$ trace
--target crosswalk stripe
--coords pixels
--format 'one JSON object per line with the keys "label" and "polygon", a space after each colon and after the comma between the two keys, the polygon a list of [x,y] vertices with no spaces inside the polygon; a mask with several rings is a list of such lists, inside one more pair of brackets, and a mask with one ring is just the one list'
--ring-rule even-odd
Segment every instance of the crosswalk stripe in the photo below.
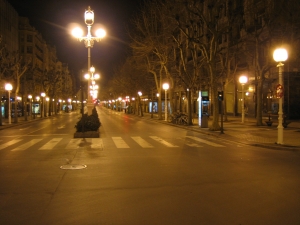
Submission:
{"label": "crosswalk stripe", "polygon": [[204,146],[194,143],[184,143],[187,145],[191,147],[202,147]]}
{"label": "crosswalk stripe", "polygon": [[168,147],[179,147],[177,146],[172,144],[156,136],[151,136],[149,137],[156,141]]}
{"label": "crosswalk stripe", "polygon": [[138,143],[141,147],[146,148],[153,148],[153,146],[149,143],[140,137],[131,137],[134,141]]}
{"label": "crosswalk stripe", "polygon": [[28,142],[13,149],[10,151],[21,151],[25,150],[30,147],[42,140],[43,139],[33,139]]}
{"label": "crosswalk stripe", "polygon": [[124,140],[120,137],[112,137],[112,139],[114,142],[117,148],[129,148],[129,147]]}
{"label": "crosswalk stripe", "polygon": [[[65,148],[66,149],[76,149],[86,147],[86,146],[92,149],[104,149],[104,142],[103,138],[87,138],[86,140],[89,142],[87,146],[82,143],[82,139],[70,139]],[[196,137],[192,136],[186,136],[186,138],[196,141],[198,143],[192,143],[187,141],[185,144],[192,147],[204,147],[204,145],[200,145],[200,143],[216,147],[227,147],[225,146],[211,141]],[[131,139],[143,148],[154,148],[154,146],[151,142],[149,143],[146,138],[143,138],[139,136],[131,136]],[[63,138],[53,138],[36,150],[49,150],[54,149]],[[44,139],[34,139],[26,141],[28,142],[12,149],[11,151],[20,151],[25,150]],[[122,137],[111,137],[111,139],[117,148],[131,148],[125,141]],[[178,146],[171,143],[159,137],[155,136],[147,136],[157,142],[165,146],[173,148]],[[26,139],[15,139],[5,143],[1,140],[0,150],[4,149],[8,147],[12,146],[21,141],[23,141]]]}
{"label": "crosswalk stripe", "polygon": [[208,141],[197,137],[191,136],[186,136],[186,137],[202,143],[203,143],[216,147],[226,147],[223,145],[217,144],[213,142]]}
{"label": "crosswalk stripe", "polygon": [[65,148],[66,149],[75,149],[79,148],[79,144],[81,143],[81,139],[71,139]]}
{"label": "crosswalk stripe", "polygon": [[14,139],[16,140],[12,140],[6,143],[2,144],[1,143],[0,150],[1,150],[18,142],[22,140],[23,139]]}
{"label": "crosswalk stripe", "polygon": [[57,145],[60,140],[61,142],[62,138],[54,138],[52,139],[40,148],[37,150],[50,150],[56,146],[54,145]]}

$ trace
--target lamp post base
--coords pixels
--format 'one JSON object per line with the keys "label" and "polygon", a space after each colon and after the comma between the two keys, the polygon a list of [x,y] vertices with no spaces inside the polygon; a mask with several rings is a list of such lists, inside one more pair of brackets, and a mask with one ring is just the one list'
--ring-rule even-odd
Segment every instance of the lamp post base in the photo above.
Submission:
{"label": "lamp post base", "polygon": [[94,104],[92,102],[88,102],[87,105],[87,111],[88,115],[91,115],[92,113],[92,109],[94,108]]}

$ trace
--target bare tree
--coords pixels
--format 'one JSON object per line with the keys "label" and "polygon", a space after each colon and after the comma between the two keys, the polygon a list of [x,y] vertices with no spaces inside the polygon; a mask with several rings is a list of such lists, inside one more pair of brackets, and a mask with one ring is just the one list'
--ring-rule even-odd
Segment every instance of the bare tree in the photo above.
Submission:
{"label": "bare tree", "polygon": [[17,123],[18,121],[18,111],[17,107],[18,107],[17,103],[17,99],[16,99],[19,93],[20,87],[20,82],[21,78],[25,73],[27,71],[32,60],[33,59],[29,58],[24,62],[24,61],[19,55],[19,53],[14,53],[13,52],[12,57],[10,60],[9,75],[8,75],[11,80],[12,78],[15,82],[14,87],[15,85],[15,95],[14,114],[14,122]]}
{"label": "bare tree", "polygon": [[180,28],[182,33],[186,36],[186,38],[194,42],[198,47],[201,53],[200,58],[203,58],[204,64],[207,68],[209,76],[210,82],[211,97],[213,106],[213,120],[209,130],[220,130],[219,121],[219,109],[218,96],[217,92],[220,75],[217,71],[218,52],[220,51],[220,48],[218,40],[227,31],[227,27],[222,25],[220,22],[221,18],[221,14],[224,6],[226,4],[226,0],[213,0],[201,1],[185,0],[187,1],[174,0],[175,3],[183,4],[185,8],[186,12],[177,18],[179,28]]}
{"label": "bare tree", "polygon": [[[49,87],[48,92],[50,99],[55,99],[56,101],[54,102],[57,102],[58,98],[61,94],[63,91],[62,86],[63,88],[62,79],[62,71],[59,71],[53,68],[48,72],[47,71],[47,75],[48,79],[52,82],[49,82]],[[54,107],[53,104],[50,104],[49,111],[49,115],[51,115],[51,113],[54,109],[56,115],[57,112],[57,109],[53,108]]]}
{"label": "bare tree", "polygon": [[[145,4],[140,16],[136,18],[133,22],[135,28],[130,36],[131,36],[132,40],[131,48],[133,49],[134,56],[137,57],[142,58],[145,65],[148,73],[151,73],[154,77],[156,88],[160,94],[162,91],[162,85],[163,79],[168,80],[170,84],[170,88],[169,92],[172,97],[172,90],[174,86],[174,82],[173,78],[170,73],[172,62],[173,45],[170,45],[171,37],[172,24],[165,15],[165,10],[167,9],[163,3],[159,1],[153,1]],[[161,102],[161,95],[159,95],[158,108],[159,119],[163,118],[162,117]]]}

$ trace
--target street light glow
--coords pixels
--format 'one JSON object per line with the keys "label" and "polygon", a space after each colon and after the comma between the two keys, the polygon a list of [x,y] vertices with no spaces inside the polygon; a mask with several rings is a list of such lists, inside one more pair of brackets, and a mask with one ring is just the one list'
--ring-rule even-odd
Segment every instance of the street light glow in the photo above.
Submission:
{"label": "street light glow", "polygon": [[85,21],[86,25],[90,26],[93,25],[94,21],[94,13],[91,9],[89,5],[88,8],[88,10],[86,10],[84,15],[85,19]]}
{"label": "street light glow", "polygon": [[95,72],[95,67],[91,66],[90,68],[90,72],[93,73]]}
{"label": "street light glow", "polygon": [[273,54],[273,57],[276,62],[283,62],[287,60],[288,59],[288,55],[287,50],[283,48],[278,48],[280,49],[276,49]]}
{"label": "street light glow", "polygon": [[97,30],[95,34],[96,34],[96,36],[100,38],[104,38],[106,35],[106,31],[103,29],[101,28]]}
{"label": "street light glow", "polygon": [[169,84],[168,83],[164,83],[163,85],[163,89],[166,90],[170,89],[169,88]]}
{"label": "street light glow", "polygon": [[10,91],[12,90],[12,85],[9,83],[8,82],[5,86],[5,90]]}
{"label": "street light glow", "polygon": [[77,38],[79,38],[83,36],[83,30],[81,28],[77,27],[72,30],[72,35]]}
{"label": "street light glow", "polygon": [[240,76],[239,81],[241,84],[245,84],[249,81],[248,80],[247,76]]}

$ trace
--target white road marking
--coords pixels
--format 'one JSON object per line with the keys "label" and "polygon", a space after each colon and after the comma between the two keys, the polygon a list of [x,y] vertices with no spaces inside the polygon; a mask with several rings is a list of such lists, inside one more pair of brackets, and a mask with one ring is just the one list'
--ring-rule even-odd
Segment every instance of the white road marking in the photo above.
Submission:
{"label": "white road marking", "polygon": [[37,150],[50,150],[54,148],[56,144],[57,146],[58,142],[62,140],[62,138],[54,138],[52,139],[40,148]]}
{"label": "white road marking", "polygon": [[114,142],[117,148],[130,148],[126,143],[121,137],[112,137],[112,139]]}
{"label": "white road marking", "polygon": [[156,141],[168,147],[180,147],[175,145],[174,145],[164,140],[163,139],[156,136],[151,136],[149,137]]}
{"label": "white road marking", "polygon": [[136,136],[137,137],[131,137],[134,141],[138,143],[141,147],[146,148],[153,148],[153,146],[149,143],[140,137]]}
{"label": "white road marking", "polygon": [[79,144],[81,143],[81,139],[71,139],[65,148],[66,149],[75,149],[79,148]]}
{"label": "white road marking", "polygon": [[23,151],[37,143],[43,139],[34,139],[30,140],[30,141],[15,148],[10,151]]}
{"label": "white road marking", "polygon": [[202,143],[206,143],[204,144],[210,145],[216,147],[224,147],[226,146],[222,145],[209,141],[196,137],[192,136],[186,136],[186,137]]}
{"label": "white road marking", "polygon": [[16,139],[12,140],[6,143],[2,144],[1,143],[0,150],[1,150],[18,142],[22,140],[23,139]]}
{"label": "white road marking", "polygon": [[191,147],[202,147],[204,146],[194,143],[184,143],[187,145]]}

